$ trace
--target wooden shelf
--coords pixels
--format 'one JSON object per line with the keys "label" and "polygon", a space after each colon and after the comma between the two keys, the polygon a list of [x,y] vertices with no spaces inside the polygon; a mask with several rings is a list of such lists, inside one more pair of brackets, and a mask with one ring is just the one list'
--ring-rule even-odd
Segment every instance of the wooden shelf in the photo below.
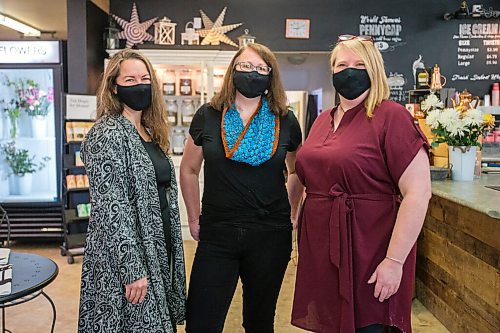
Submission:
{"label": "wooden shelf", "polygon": [[78,218],[77,213],[75,208],[71,209],[66,209],[64,212],[65,221],[66,223],[79,222],[85,222],[89,220],[89,217],[79,217]]}
{"label": "wooden shelf", "polygon": [[89,188],[87,187],[83,188],[73,188],[67,189],[68,194],[70,192],[82,192],[89,191]]}
{"label": "wooden shelf", "polygon": [[66,170],[81,169],[85,169],[85,166],[67,166],[62,169]]}

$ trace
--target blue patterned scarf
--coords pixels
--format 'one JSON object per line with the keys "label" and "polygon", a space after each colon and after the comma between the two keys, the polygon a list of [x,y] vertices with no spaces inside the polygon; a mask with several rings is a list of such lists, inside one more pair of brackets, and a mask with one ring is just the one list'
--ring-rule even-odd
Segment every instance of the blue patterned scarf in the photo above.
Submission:
{"label": "blue patterned scarf", "polygon": [[269,108],[268,103],[265,99],[261,99],[258,107],[245,126],[234,104],[224,110],[222,117],[221,131],[224,148],[227,158],[236,161],[246,163],[253,166],[257,166],[269,160],[274,154],[276,150],[279,137],[280,120],[278,115],[274,114]]}

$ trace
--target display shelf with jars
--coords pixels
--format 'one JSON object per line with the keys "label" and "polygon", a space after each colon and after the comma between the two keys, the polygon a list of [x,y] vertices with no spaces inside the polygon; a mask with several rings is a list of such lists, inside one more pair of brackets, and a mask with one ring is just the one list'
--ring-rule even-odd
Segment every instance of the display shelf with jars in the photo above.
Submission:
{"label": "display shelf with jars", "polygon": [[158,80],[162,88],[163,95],[167,105],[168,118],[171,125],[176,126],[189,126],[193,115],[198,108],[205,103],[216,93],[221,90],[224,75],[226,71],[227,66],[216,66],[210,71],[212,75],[208,76],[208,70],[202,66],[190,65],[154,65]]}
{"label": "display shelf with jars", "polygon": [[[182,155],[190,124],[194,115],[200,106],[210,101],[214,94],[221,89],[224,76],[228,66],[237,51],[226,51],[210,49],[203,50],[199,49],[171,49],[156,48],[152,49],[139,49],[140,52],[150,60],[154,68],[165,99],[168,121],[172,127],[171,136],[171,153],[175,155]],[[118,50],[108,50],[109,57],[113,56]]]}

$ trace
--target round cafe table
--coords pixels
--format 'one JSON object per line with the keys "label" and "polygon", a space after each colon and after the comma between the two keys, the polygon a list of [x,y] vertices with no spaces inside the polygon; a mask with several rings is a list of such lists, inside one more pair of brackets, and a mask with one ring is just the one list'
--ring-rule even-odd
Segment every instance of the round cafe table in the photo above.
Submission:
{"label": "round cafe table", "polygon": [[53,333],[56,319],[56,309],[54,303],[50,298],[42,289],[50,284],[58,274],[58,267],[55,262],[48,258],[38,255],[26,253],[11,252],[9,258],[9,264],[12,264],[12,283],[11,294],[0,296],[0,307],[2,310],[2,333],[11,332],[5,328],[5,308],[24,303],[34,299],[41,295],[47,299],[52,307],[53,317],[51,329],[51,333]]}

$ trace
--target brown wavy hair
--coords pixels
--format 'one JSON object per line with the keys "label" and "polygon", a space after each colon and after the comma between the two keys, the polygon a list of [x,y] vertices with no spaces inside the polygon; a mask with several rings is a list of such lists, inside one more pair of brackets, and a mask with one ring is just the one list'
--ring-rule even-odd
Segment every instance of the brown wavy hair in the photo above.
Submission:
{"label": "brown wavy hair", "polygon": [[239,57],[245,50],[250,49],[257,53],[264,61],[266,65],[272,68],[270,75],[271,79],[270,86],[265,96],[268,102],[270,108],[275,114],[284,115],[288,113],[287,100],[286,95],[282,84],[277,60],[275,56],[269,48],[261,44],[253,43],[241,48],[235,55],[231,61],[225,74],[221,91],[215,95],[211,100],[210,105],[221,112],[225,107],[230,105],[234,102],[236,91],[233,81],[233,75],[235,66]]}
{"label": "brown wavy hair", "polygon": [[153,140],[158,143],[165,152],[168,151],[170,143],[169,138],[170,127],[167,120],[166,113],[166,107],[154,68],[148,59],[138,51],[130,49],[124,49],[112,56],[103,72],[101,82],[97,92],[97,113],[96,120],[107,114],[113,114],[118,115],[123,113],[123,105],[114,92],[116,85],[116,79],[120,73],[120,66],[123,61],[133,59],[142,61],[146,66],[151,79],[151,87],[152,95],[150,107],[142,111],[141,124],[148,129]]}

